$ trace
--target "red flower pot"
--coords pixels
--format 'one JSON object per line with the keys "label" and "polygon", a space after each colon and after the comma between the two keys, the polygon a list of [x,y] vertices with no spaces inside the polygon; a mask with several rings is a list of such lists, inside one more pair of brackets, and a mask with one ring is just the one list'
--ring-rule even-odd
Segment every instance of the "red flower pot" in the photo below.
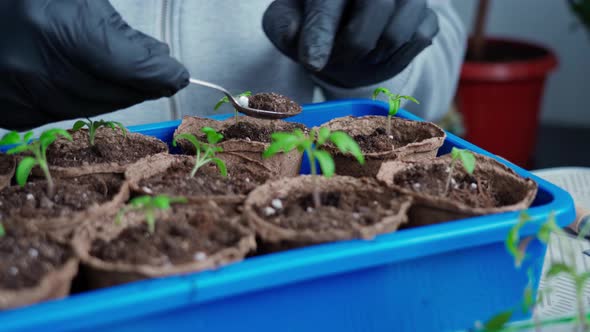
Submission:
{"label": "red flower pot", "polygon": [[470,61],[468,56],[462,68],[457,96],[458,106],[463,116],[467,140],[522,167],[529,167],[536,140],[538,125],[538,116],[546,79],[550,71],[557,67],[558,60],[552,51],[544,47],[525,42],[505,39],[488,39],[483,61]]}

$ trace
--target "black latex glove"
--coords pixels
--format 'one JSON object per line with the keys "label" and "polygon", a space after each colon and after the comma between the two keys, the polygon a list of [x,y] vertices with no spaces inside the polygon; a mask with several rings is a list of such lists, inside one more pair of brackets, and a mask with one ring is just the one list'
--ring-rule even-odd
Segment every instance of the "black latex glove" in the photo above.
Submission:
{"label": "black latex glove", "polygon": [[283,53],[295,61],[301,63],[323,80],[342,87],[351,88],[379,83],[393,77],[403,70],[421,51],[431,44],[434,37],[438,32],[438,20],[435,13],[426,6],[426,0],[275,0],[264,13],[263,29],[273,44]]}
{"label": "black latex glove", "polygon": [[18,130],[23,130],[54,121],[97,115],[128,107],[146,100],[173,95],[188,84],[189,75],[185,67],[170,56],[168,46],[128,26],[107,0],[0,0],[0,127]]}

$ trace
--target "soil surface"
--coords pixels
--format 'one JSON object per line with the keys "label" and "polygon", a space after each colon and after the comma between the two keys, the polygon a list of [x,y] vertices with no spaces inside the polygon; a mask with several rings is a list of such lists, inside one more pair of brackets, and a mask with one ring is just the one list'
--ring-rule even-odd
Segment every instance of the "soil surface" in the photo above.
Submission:
{"label": "soil surface", "polygon": [[[223,130],[221,132],[224,136],[224,140],[235,139],[242,139],[259,142],[268,143],[272,141],[271,135],[277,131],[272,126],[264,127],[256,125],[256,124],[244,121],[241,121],[236,124],[234,124]],[[300,128],[303,132],[307,130],[303,124],[297,123],[287,123],[282,131],[286,132],[295,130]]]}
{"label": "soil surface", "polygon": [[142,223],[137,226],[130,227],[121,232],[118,236],[110,241],[98,239],[92,243],[90,254],[104,261],[115,262],[122,262],[134,264],[145,264],[155,266],[162,266],[187,263],[204,260],[209,256],[225,248],[231,247],[237,244],[242,236],[236,229],[230,228],[219,220],[219,215],[205,210],[201,210],[190,216],[186,214],[175,214],[175,217],[170,217],[157,220],[154,234],[148,231],[147,223]]}
{"label": "soil surface", "polygon": [[252,95],[248,99],[250,108],[265,110],[283,113],[296,113],[301,112],[301,106],[289,98],[285,96],[275,93],[260,93]]}
{"label": "soil surface", "polygon": [[0,175],[5,175],[12,171],[12,169],[14,162],[13,156],[0,153]]}
{"label": "soil surface", "polygon": [[72,133],[73,143],[64,139],[60,139],[50,146],[47,151],[48,162],[51,166],[70,167],[76,167],[91,164],[108,163],[129,164],[135,162],[144,157],[166,151],[167,147],[164,143],[154,138],[134,133],[128,133],[124,136],[120,129],[114,130],[107,128],[99,128],[95,138],[95,146],[90,146],[88,142],[88,131],[84,129]]}
{"label": "soil surface", "polygon": [[408,132],[401,132],[393,127],[391,136],[387,135],[386,128],[377,128],[374,132],[369,135],[358,135],[353,137],[360,147],[363,153],[375,153],[387,151],[390,151],[409,144],[422,141],[432,137],[426,134],[418,131]]}
{"label": "soil surface", "polygon": [[[259,208],[258,214],[266,220],[287,229],[321,231],[340,229],[345,230],[351,230],[361,226],[368,226],[378,223],[386,216],[399,209],[399,203],[393,201],[394,195],[383,195],[373,191],[346,192],[327,192],[321,193],[321,208],[315,209],[311,194],[301,197],[291,198],[280,203],[284,208],[276,209],[278,201],[271,202],[268,207]],[[269,207],[279,211],[274,215],[267,217]]]}
{"label": "soil surface", "polygon": [[52,197],[47,196],[46,180],[29,182],[23,188],[16,186],[7,187],[0,192],[0,220],[10,217],[36,218],[43,217],[58,217],[72,212],[84,210],[95,203],[103,203],[108,201],[119,192],[123,179],[123,175],[105,174],[97,174],[68,179],[55,179],[55,193]]}
{"label": "soil surface", "polygon": [[394,179],[395,184],[410,190],[434,196],[443,196],[450,200],[460,202],[472,207],[485,208],[498,207],[513,204],[509,197],[505,197],[499,193],[495,191],[487,180],[481,180],[471,175],[454,171],[450,187],[449,192],[445,193],[448,176],[447,166],[442,164],[435,164],[431,166],[416,165],[407,170],[397,174]]}
{"label": "soil surface", "polygon": [[39,284],[40,280],[48,273],[60,268],[73,255],[70,249],[65,246],[52,241],[39,234],[26,233],[13,227],[6,226],[6,235],[0,238],[0,288],[5,289],[16,290],[33,287]]}
{"label": "soil surface", "polygon": [[194,164],[193,160],[187,160],[180,163],[176,164],[164,172],[140,181],[139,185],[144,191],[147,189],[155,194],[166,194],[174,196],[229,195],[246,194],[253,190],[256,186],[263,183],[267,180],[261,176],[248,171],[244,169],[240,169],[243,165],[239,164],[233,169],[228,170],[228,178],[222,177],[218,172],[216,167],[211,164],[205,165],[198,170],[194,177],[189,177]]}

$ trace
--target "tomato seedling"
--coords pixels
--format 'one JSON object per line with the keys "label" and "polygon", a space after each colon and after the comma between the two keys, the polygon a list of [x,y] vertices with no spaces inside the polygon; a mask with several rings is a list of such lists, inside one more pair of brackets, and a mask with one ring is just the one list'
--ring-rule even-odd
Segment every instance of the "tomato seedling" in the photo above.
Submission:
{"label": "tomato seedling", "polygon": [[115,220],[117,224],[120,224],[122,219],[125,214],[131,211],[139,211],[143,213],[146,222],[148,226],[148,231],[153,234],[155,232],[156,216],[156,212],[160,210],[169,210],[172,204],[183,204],[189,201],[184,197],[170,197],[166,195],[158,195],[156,196],[141,196],[131,199],[128,206],[121,209],[118,213]]}
{"label": "tomato seedling", "polygon": [[196,153],[195,165],[190,174],[191,177],[194,177],[197,171],[203,166],[211,162],[215,163],[217,166],[221,175],[225,177],[227,176],[227,169],[224,161],[215,157],[215,153],[224,151],[221,147],[215,145],[223,139],[223,135],[219,133],[214,129],[210,127],[204,127],[200,130],[206,134],[208,143],[200,142],[194,135],[187,133],[179,134],[174,137],[173,144],[176,148],[178,140],[183,139],[189,141],[194,146]]}
{"label": "tomato seedling", "polygon": [[374,101],[381,93],[387,96],[389,107],[388,115],[387,120],[387,135],[390,136],[391,134],[391,127],[392,117],[396,115],[401,105],[401,101],[405,99],[405,100],[409,100],[417,104],[419,104],[418,100],[411,96],[401,95],[392,93],[391,91],[385,88],[380,87],[374,90],[372,97]]}

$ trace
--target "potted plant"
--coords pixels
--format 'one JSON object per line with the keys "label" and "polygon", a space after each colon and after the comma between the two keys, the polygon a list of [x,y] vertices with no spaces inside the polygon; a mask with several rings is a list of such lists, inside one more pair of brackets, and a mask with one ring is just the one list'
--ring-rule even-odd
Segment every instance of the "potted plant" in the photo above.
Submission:
{"label": "potted plant", "polygon": [[[221,121],[198,117],[184,117],[181,124],[175,132],[175,136],[182,134],[191,134],[206,143],[206,136],[201,133],[201,128],[210,127],[221,133],[224,138],[218,145],[224,150],[218,154],[219,158],[225,161],[227,165],[242,163],[247,159],[263,165],[272,172],[272,177],[297,176],[299,173],[302,156],[294,152],[282,154],[272,159],[261,159],[262,152],[271,144],[271,133],[276,132],[288,132],[296,129],[307,130],[304,125],[280,120],[265,120],[244,116],[238,118],[236,113],[236,117]],[[247,98],[244,102],[253,107],[261,109],[270,109],[289,113],[300,106],[284,96],[273,94],[259,94],[251,95],[247,92],[241,94],[242,99]],[[186,140],[180,139],[178,143],[185,153],[195,154],[194,144]],[[222,103],[227,102],[227,98],[223,98],[216,106],[217,109]]]}
{"label": "potted plant", "polygon": [[72,280],[78,271],[78,260],[69,245],[61,243],[44,234],[29,230],[18,223],[4,221],[0,233],[0,310],[15,308],[33,304],[48,300],[62,298],[69,294]]}
{"label": "potted plant", "polygon": [[168,151],[168,146],[157,138],[136,133],[129,133],[121,123],[101,120],[95,121],[88,119],[76,121],[72,129],[68,131],[73,139],[59,138],[47,148],[47,161],[52,174],[57,177],[74,177],[82,175],[97,173],[123,173],[129,165],[144,157]]}
{"label": "potted plant", "polygon": [[247,193],[271,177],[271,170],[261,163],[241,156],[234,156],[233,160],[237,162],[227,165],[219,156],[224,151],[220,143],[224,136],[211,127],[204,127],[199,130],[205,137],[206,142],[201,142],[194,134],[184,133],[175,136],[173,143],[175,147],[180,140],[193,145],[194,156],[182,155],[159,154],[145,158],[136,163],[126,171],[125,176],[129,180],[131,189],[135,192],[147,195],[167,194],[176,196],[217,198],[227,200],[233,198],[237,200],[243,199]]}
{"label": "potted plant", "polygon": [[394,117],[399,109],[403,99],[418,103],[413,97],[395,94],[384,88],[377,88],[372,95],[374,100],[381,94],[385,95],[389,104],[388,117],[378,116],[371,116],[355,117],[349,116],[334,119],[321,126],[333,130],[342,131],[352,136],[358,143],[367,160],[364,166],[353,162],[351,156],[341,153],[334,145],[329,145],[325,148],[333,155],[337,165],[336,174],[359,177],[366,176],[374,177],[378,172],[382,162],[389,160],[401,160],[412,161],[427,160],[436,157],[438,150],[442,145],[446,136],[445,132],[434,123],[413,121]]}
{"label": "potted plant", "polygon": [[[264,157],[269,158],[278,153],[296,150],[300,153],[306,151],[310,161],[311,175],[287,178],[269,182],[257,188],[249,194],[245,202],[244,212],[260,239],[262,251],[271,251],[282,250],[325,242],[361,238],[369,239],[381,233],[394,231],[407,220],[406,213],[410,205],[410,199],[406,196],[393,194],[373,179],[338,176],[333,177],[336,165],[329,152],[323,149],[329,141],[337,146],[339,151],[352,154],[359,163],[364,163],[364,158],[359,147],[353,139],[343,132],[332,132],[327,128],[315,129],[309,135],[297,130],[292,133],[273,133],[273,142],[265,152]],[[323,176],[319,176],[315,162],[319,163]]]}
{"label": "potted plant", "polygon": [[[5,219],[21,221],[41,232],[48,232],[60,238],[68,237],[75,227],[92,216],[101,214],[116,209],[126,201],[129,195],[128,186],[121,175],[107,174],[97,174],[55,179],[52,175],[47,159],[47,148],[61,136],[69,140],[73,139],[67,131],[60,129],[49,129],[41,134],[38,140],[32,140],[32,131],[21,136],[18,132],[11,132],[5,135],[0,142],[0,146],[12,146],[6,153],[12,155],[18,154],[20,159],[15,173],[18,186],[8,186],[0,191],[0,212]],[[37,166],[44,179],[30,181],[29,176]]]}
{"label": "potted plant", "polygon": [[241,216],[219,206],[211,200],[190,201],[183,197],[172,197],[165,195],[140,196],[133,199],[118,215],[115,223],[110,217],[99,220],[78,229],[72,242],[75,251],[88,270],[87,275],[90,288],[101,288],[143,279],[200,271],[214,268],[243,259],[256,245],[253,232],[242,226],[240,220]]}
{"label": "potted plant", "polygon": [[486,36],[485,25],[488,15],[489,0],[480,0],[472,37],[469,42],[466,56],[461,72],[457,95],[457,102],[464,121],[466,140],[521,166],[528,167],[535,145],[538,126],[538,117],[546,80],[549,74],[557,65],[557,58],[552,50],[532,42],[506,38],[492,38]]}
{"label": "potted plant", "polygon": [[[440,157],[427,163],[412,163],[396,161],[384,162],[376,178],[398,191],[413,197],[413,204],[409,213],[409,221],[406,227],[416,227],[481,215],[520,210],[528,208],[535,198],[537,191],[537,184],[530,179],[522,178],[509,168],[491,158],[464,150],[454,148],[451,153]],[[457,167],[460,163],[464,167]]]}

